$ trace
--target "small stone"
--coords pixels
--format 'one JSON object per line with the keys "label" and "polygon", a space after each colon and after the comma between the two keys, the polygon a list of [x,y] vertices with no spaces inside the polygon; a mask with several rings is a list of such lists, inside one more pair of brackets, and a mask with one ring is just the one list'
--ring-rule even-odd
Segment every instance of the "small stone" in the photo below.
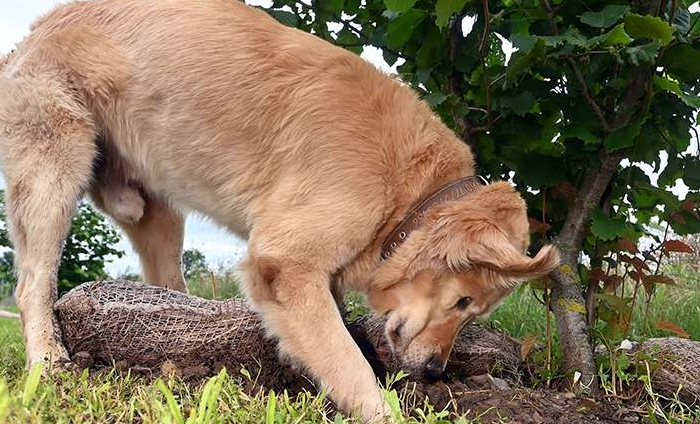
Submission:
{"label": "small stone", "polygon": [[180,378],[183,374],[182,370],[171,360],[167,360],[160,364],[160,371],[161,375],[166,376],[171,376]]}
{"label": "small stone", "polygon": [[567,393],[563,393],[562,396],[567,399],[572,399],[576,397],[576,394],[572,392],[565,392]]}
{"label": "small stone", "polygon": [[635,347],[636,343],[634,343],[629,340],[626,339],[622,341],[620,345],[620,349],[628,351],[633,349]]}
{"label": "small stone", "polygon": [[603,344],[600,344],[595,347],[595,353],[599,355],[602,354],[606,353],[608,351],[607,347]]}
{"label": "small stone", "polygon": [[72,361],[78,368],[83,369],[89,368],[93,366],[94,362],[93,358],[88,352],[84,351],[76,352],[72,357]]}
{"label": "small stone", "polygon": [[486,373],[479,375],[468,377],[465,381],[468,385],[470,387],[477,389],[490,389],[491,383],[489,377]]}
{"label": "small stone", "polygon": [[467,378],[465,382],[471,387],[479,389],[500,390],[510,390],[511,388],[509,384],[504,380],[500,378],[496,378],[488,374],[483,374]]}
{"label": "small stone", "polygon": [[488,377],[491,377],[491,383],[493,388],[499,390],[510,390],[510,385],[504,380],[500,378],[495,378],[490,376]]}

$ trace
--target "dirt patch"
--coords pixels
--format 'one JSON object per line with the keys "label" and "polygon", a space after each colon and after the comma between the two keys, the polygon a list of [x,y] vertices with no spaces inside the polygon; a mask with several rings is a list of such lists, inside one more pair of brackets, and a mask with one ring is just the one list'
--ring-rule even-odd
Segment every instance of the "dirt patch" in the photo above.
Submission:
{"label": "dirt patch", "polygon": [[471,384],[453,381],[449,383],[440,383],[429,385],[418,383],[407,383],[403,389],[407,394],[413,392],[415,399],[429,398],[432,404],[439,410],[443,408],[458,414],[464,414],[473,419],[479,418],[483,423],[498,422],[529,424],[556,423],[576,424],[603,423],[640,422],[639,416],[630,412],[621,405],[549,390],[528,389],[523,388],[500,390],[478,388]]}

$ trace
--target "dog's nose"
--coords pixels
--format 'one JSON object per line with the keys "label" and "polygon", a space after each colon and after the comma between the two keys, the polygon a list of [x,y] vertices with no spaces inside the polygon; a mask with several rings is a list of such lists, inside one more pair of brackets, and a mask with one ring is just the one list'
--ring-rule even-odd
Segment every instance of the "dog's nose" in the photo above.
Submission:
{"label": "dog's nose", "polygon": [[444,371],[444,365],[442,361],[436,357],[432,357],[427,363],[425,367],[424,372],[425,378],[429,381],[435,381],[439,380],[442,376]]}

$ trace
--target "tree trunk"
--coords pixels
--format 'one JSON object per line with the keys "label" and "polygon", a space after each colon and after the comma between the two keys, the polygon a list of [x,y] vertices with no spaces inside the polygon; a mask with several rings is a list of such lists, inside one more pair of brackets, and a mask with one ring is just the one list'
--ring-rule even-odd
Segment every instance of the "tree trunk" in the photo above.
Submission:
{"label": "tree trunk", "polygon": [[[578,269],[578,259],[589,230],[588,226],[592,212],[599,206],[606,188],[611,182],[624,155],[621,151],[609,153],[601,146],[599,166],[593,166],[587,172],[582,186],[573,205],[569,210],[564,226],[554,242],[559,248],[562,254],[562,265],[551,274],[554,283],[552,291],[553,309],[556,317],[562,354],[564,370],[581,372],[580,380],[572,380],[573,385],[580,384],[576,389],[587,389],[594,393],[598,392],[597,373],[586,319],[587,311],[582,292]],[[623,127],[631,123],[637,110],[644,109],[649,92],[649,83],[654,69],[650,66],[641,66],[634,69],[625,93],[613,121],[611,130]]]}
{"label": "tree trunk", "polygon": [[598,206],[604,191],[614,175],[622,155],[610,155],[602,153],[600,166],[589,170],[573,205],[570,209],[564,227],[554,242],[562,253],[562,264],[550,275],[555,283],[552,290],[552,308],[556,317],[560,344],[562,352],[564,370],[581,372],[580,380],[581,388],[597,392],[597,373],[587,325],[586,312],[578,270],[578,261],[583,242],[588,232],[588,223],[591,214]]}

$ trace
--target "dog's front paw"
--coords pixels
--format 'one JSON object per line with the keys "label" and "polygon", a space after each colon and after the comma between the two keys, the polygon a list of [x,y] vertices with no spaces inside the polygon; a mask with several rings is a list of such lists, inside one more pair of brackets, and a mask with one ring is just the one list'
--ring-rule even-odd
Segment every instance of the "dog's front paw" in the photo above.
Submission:
{"label": "dog's front paw", "polygon": [[66,349],[59,341],[52,341],[40,347],[27,348],[26,367],[28,370],[33,368],[39,364],[42,364],[44,374],[49,373],[53,370],[64,370],[73,368],[72,362]]}

